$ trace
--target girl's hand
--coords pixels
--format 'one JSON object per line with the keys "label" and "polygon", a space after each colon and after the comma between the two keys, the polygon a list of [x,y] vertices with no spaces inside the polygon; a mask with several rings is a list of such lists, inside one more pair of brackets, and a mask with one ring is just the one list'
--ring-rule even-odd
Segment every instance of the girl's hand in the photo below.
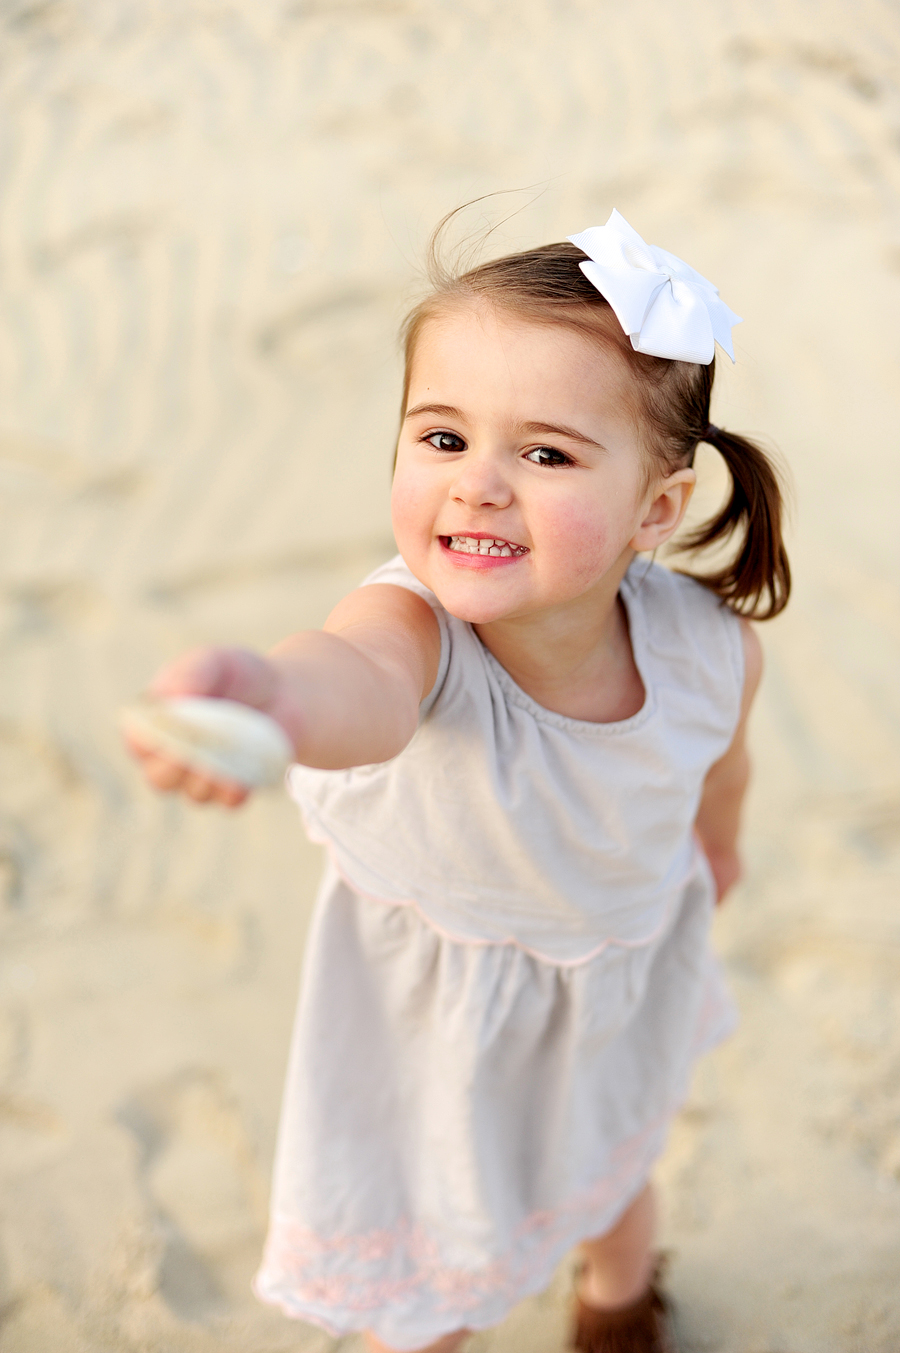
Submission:
{"label": "girl's hand", "polygon": [[[313,768],[335,770],[389,760],[405,747],[417,729],[420,702],[433,686],[440,660],[440,629],[430,604],[404,587],[379,584],[364,587],[346,597],[330,615],[323,631],[303,631],[282,642],[266,657],[245,649],[211,648],[194,650],[161,670],[147,693],[158,698],[198,696],[236,701],[260,711],[281,726],[295,760]],[[138,721],[127,740],[151,785],[165,792],[179,791],[198,802],[215,801],[234,808],[249,794],[246,785],[198,771],[141,743]]]}
{"label": "girl's hand", "polygon": [[[277,718],[282,699],[280,674],[276,666],[263,657],[249,650],[230,648],[206,648],[191,651],[163,668],[150,686],[148,695],[159,698],[192,695],[226,698],[249,705]],[[134,734],[126,734],[126,745],[140,763],[150,785],[163,792],[180,792],[198,803],[216,802],[233,809],[244,802],[250,792],[246,786],[192,769],[155,750],[141,744]]]}
{"label": "girl's hand", "polygon": [[738,882],[742,875],[742,869],[740,860],[737,850],[722,851],[711,854],[707,853],[707,857],[716,887],[716,900],[717,906],[721,904],[730,888]]}

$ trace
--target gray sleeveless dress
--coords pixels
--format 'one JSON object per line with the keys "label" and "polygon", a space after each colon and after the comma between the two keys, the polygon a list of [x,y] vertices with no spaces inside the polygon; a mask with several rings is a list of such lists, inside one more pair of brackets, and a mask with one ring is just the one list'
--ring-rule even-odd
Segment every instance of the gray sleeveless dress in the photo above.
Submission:
{"label": "gray sleeveless dress", "polygon": [[332,773],[294,766],[288,780],[312,838],[327,845],[329,860],[309,938],[280,1126],[269,1238],[254,1288],[260,1298],[340,1335],[367,1328],[397,1350],[417,1349],[456,1328],[494,1325],[524,1296],[545,1287],[560,1258],[577,1241],[607,1231],[643,1186],[685,1092],[694,1059],[732,1030],[735,1015],[708,941],[713,882],[692,830],[705,775],[731,743],[739,715],[744,670],[739,622],[700,585],[643,560],[633,564],[620,589],[646,702],[633,718],[605,725],[571,719],[541,707],[516,685],[467,624],[449,615],[397,557],[366,580],[411,588],[433,605],[442,631],[441,668],[410,745],[391,762]]}

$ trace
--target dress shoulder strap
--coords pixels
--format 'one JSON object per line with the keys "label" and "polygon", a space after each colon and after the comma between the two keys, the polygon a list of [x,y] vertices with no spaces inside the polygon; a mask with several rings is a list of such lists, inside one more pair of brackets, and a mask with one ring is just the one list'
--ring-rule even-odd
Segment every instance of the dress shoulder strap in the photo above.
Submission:
{"label": "dress shoulder strap", "polygon": [[622,584],[630,615],[639,616],[644,657],[652,669],[647,674],[654,685],[674,684],[698,698],[707,698],[729,719],[737,723],[744,682],[744,661],[740,619],[722,603],[718,596],[692,578],[640,558],[631,565]]}
{"label": "dress shoulder strap", "polygon": [[439,624],[441,639],[441,651],[437,677],[431,691],[420,704],[419,716],[420,722],[430,710],[439,696],[445,682],[450,662],[452,639],[450,618],[436,596],[416,578],[399,553],[367,575],[360,585],[384,584],[402,587],[423,598],[433,609]]}

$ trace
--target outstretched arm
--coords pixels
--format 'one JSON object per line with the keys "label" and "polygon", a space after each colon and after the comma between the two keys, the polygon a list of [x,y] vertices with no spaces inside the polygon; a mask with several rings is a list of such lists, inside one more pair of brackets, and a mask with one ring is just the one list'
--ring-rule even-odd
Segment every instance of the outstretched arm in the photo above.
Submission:
{"label": "outstretched arm", "polygon": [[744,621],[742,627],[745,668],[745,678],[739,722],[732,742],[724,756],[710,768],[706,778],[695,827],[711,868],[717,886],[717,900],[721,902],[728,890],[741,877],[741,864],[737,846],[740,824],[741,810],[749,778],[750,766],[746,745],[746,728],[750,710],[762,674],[762,651],[758,638],[748,622]]}
{"label": "outstretched arm", "polygon": [[[153,696],[200,695],[238,700],[263,711],[279,722],[291,738],[298,761],[318,768],[335,769],[387,760],[399,753],[416,731],[419,701],[430,691],[436,677],[440,651],[439,626],[430,605],[409,590],[391,585],[372,585],[353,592],[334,609],[322,631],[304,631],[284,641],[266,656],[248,650],[215,648],[194,650],[163,669],[150,687]],[[152,785],[163,790],[181,790],[198,801],[214,800],[234,807],[246,798],[245,788],[192,771],[137,744],[133,738],[128,741]]]}

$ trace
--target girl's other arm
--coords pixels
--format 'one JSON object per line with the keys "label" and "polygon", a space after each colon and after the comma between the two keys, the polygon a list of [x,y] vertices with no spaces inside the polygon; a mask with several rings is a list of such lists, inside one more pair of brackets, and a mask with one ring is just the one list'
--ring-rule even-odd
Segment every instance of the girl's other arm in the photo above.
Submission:
{"label": "girl's other arm", "polygon": [[750,710],[762,674],[762,649],[755,633],[748,621],[742,621],[742,629],[745,669],[744,685],[739,722],[732,742],[724,756],[711,767],[707,775],[695,824],[696,831],[711,867],[717,890],[717,901],[721,902],[728,890],[741,877],[741,865],[737,846],[742,805],[749,777],[750,765],[746,745],[746,728]]}
{"label": "girl's other arm", "polygon": [[[440,630],[433,610],[422,598],[402,587],[376,584],[352,592],[331,613],[322,631],[304,631],[280,643],[266,656],[242,649],[209,648],[191,651],[162,670],[149,688],[152,696],[201,695],[238,700],[271,715],[287,731],[299,762],[318,768],[335,769],[387,760],[401,752],[416,730],[420,700],[430,692],[436,678],[440,653]],[[129,741],[152,785],[163,790],[181,790],[198,801],[214,800],[234,807],[248,795],[242,787],[200,774]]]}

